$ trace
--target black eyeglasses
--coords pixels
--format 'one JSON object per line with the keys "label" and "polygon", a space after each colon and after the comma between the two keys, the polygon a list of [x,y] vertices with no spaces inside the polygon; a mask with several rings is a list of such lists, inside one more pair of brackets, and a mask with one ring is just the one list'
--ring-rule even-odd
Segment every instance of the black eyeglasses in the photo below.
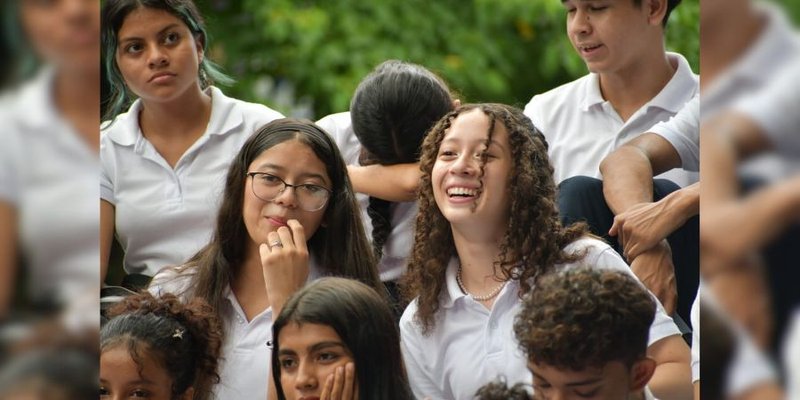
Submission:
{"label": "black eyeglasses", "polygon": [[272,201],[285,191],[287,187],[294,188],[296,197],[300,208],[306,211],[316,211],[323,208],[332,193],[331,190],[319,185],[311,184],[299,184],[295,185],[286,183],[283,179],[271,174],[262,172],[248,172],[246,175],[252,178],[251,188],[255,196],[264,201]]}

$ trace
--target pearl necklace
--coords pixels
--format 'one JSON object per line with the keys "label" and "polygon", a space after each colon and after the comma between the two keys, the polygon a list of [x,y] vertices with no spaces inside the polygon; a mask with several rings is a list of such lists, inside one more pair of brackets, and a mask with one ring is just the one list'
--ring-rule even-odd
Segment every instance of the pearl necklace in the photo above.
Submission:
{"label": "pearl necklace", "polygon": [[474,300],[482,302],[487,301],[497,296],[503,288],[504,288],[508,281],[504,281],[491,292],[483,296],[477,296],[467,291],[464,285],[461,277],[462,271],[460,263],[459,265],[456,278],[458,286],[462,292],[470,296]]}

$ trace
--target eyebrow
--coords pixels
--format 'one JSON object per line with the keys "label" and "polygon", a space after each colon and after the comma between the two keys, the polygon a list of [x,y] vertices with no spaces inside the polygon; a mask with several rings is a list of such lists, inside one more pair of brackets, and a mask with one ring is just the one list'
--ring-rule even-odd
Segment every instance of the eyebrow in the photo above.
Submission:
{"label": "eyebrow", "polygon": [[[309,347],[308,351],[312,353],[331,347],[340,347],[344,349],[348,349],[344,344],[340,342],[335,342],[329,341],[327,342],[323,342],[317,343]],[[293,356],[297,354],[294,350],[290,349],[286,349],[282,348],[278,354],[281,355]]]}
{"label": "eyebrow", "polygon": [[[460,140],[456,138],[452,137],[443,140],[441,143],[442,144],[454,142],[460,142]],[[494,139],[490,140],[490,145],[493,144],[499,147],[504,150],[505,150],[505,146],[500,143],[500,142]],[[484,144],[485,143],[485,139],[481,139],[479,140],[475,140],[472,142]]]}
{"label": "eyebrow", "polygon": [[[265,168],[276,170],[280,172],[284,172],[288,169],[285,167],[267,162],[266,162],[257,166],[256,170],[252,172],[257,172]],[[308,172],[302,172],[298,175],[300,179],[309,178],[316,178],[327,184],[328,180],[324,176],[320,174]]]}
{"label": "eyebrow", "polygon": [[[176,27],[180,27],[178,23],[172,23],[158,31],[158,32],[156,36],[160,36],[161,35],[165,32]],[[134,36],[130,36],[128,37],[120,38],[119,43],[123,43],[129,41],[142,40],[142,38]]]}
{"label": "eyebrow", "polygon": [[[577,386],[581,386],[593,384],[602,381],[602,378],[591,378],[583,381],[573,382],[567,383],[566,386],[572,387]],[[539,379],[544,380],[542,381],[549,382],[545,378],[540,375],[535,373],[536,372],[531,371],[532,374]]]}
{"label": "eyebrow", "polygon": [[[132,385],[152,385],[156,384],[152,381],[143,378],[143,379],[138,380],[129,382],[124,383],[129,386]],[[108,383],[108,381],[104,379],[101,378],[100,381],[101,384],[106,383]]]}

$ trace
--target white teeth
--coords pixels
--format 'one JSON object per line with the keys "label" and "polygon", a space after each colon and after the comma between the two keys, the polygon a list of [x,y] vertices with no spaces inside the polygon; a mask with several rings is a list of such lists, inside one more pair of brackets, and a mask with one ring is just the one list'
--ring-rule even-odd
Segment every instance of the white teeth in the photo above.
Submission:
{"label": "white teeth", "polygon": [[455,187],[448,189],[447,194],[450,196],[466,196],[473,197],[477,195],[477,190],[475,189],[460,187]]}

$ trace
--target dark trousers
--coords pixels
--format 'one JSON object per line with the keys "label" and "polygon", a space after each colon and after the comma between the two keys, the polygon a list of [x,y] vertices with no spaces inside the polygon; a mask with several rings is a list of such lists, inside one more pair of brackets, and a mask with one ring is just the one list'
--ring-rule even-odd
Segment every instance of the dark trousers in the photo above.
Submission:
{"label": "dark trousers", "polygon": [[[761,250],[761,254],[766,266],[767,282],[770,293],[773,313],[774,329],[772,340],[772,351],[778,354],[783,343],[785,331],[788,327],[789,320],[794,310],[800,307],[800,262],[797,255],[800,248],[800,223],[794,223]],[[768,184],[761,179],[745,176],[740,176],[741,193],[745,195],[762,188]]]}
{"label": "dark trousers", "polygon": [[[606,203],[603,193],[602,180],[583,176],[575,176],[559,183],[558,204],[561,221],[565,226],[580,221],[585,221],[589,225],[591,232],[603,238],[621,255],[622,249],[616,238],[607,234],[613,223],[614,215]],[[690,325],[690,310],[697,291],[699,279],[699,217],[695,216],[687,221],[684,225],[667,237],[671,248],[673,263],[675,267],[676,284],[678,293],[677,312],[684,322]],[[673,191],[678,190],[679,186],[669,180],[655,179],[653,185],[654,201],[658,201]]]}

